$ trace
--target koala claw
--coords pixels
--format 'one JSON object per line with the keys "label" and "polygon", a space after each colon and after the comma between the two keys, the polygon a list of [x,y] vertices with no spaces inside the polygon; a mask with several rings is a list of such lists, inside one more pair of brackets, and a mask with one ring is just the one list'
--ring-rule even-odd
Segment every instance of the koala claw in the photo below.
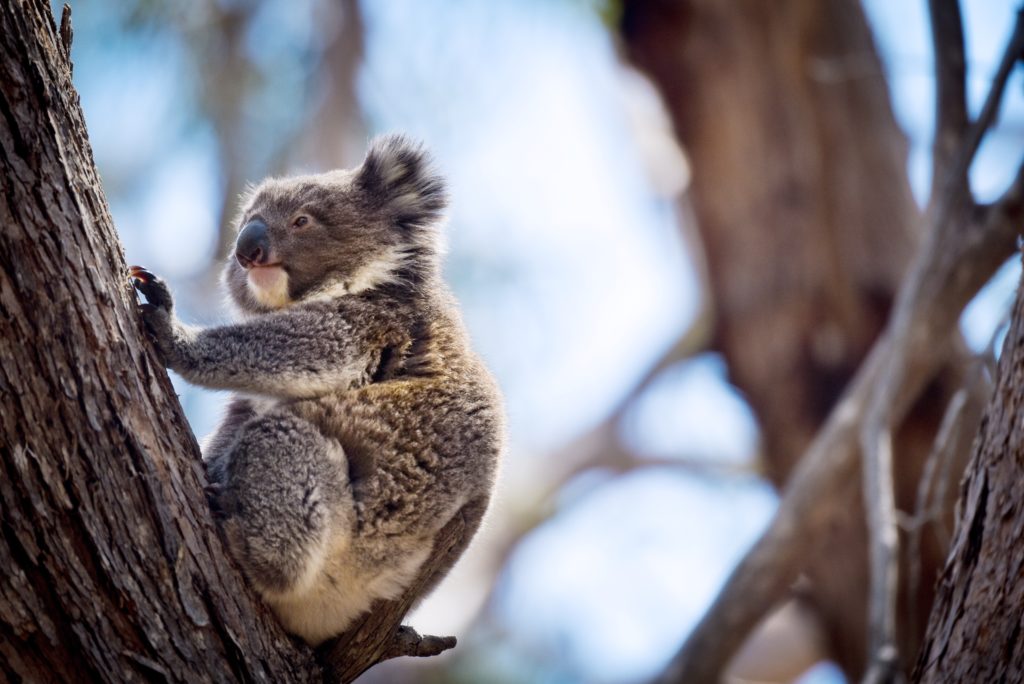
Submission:
{"label": "koala claw", "polygon": [[177,324],[173,311],[173,300],[170,290],[164,281],[146,269],[138,266],[130,266],[130,273],[133,286],[145,297],[146,301],[138,303],[137,308],[143,324],[143,332],[156,348],[162,362],[170,368],[176,357],[174,330]]}
{"label": "koala claw", "polygon": [[152,277],[151,273],[143,267],[135,265],[131,265],[129,268],[130,276],[133,278],[146,281]]}
{"label": "koala claw", "polygon": [[150,305],[168,310],[172,309],[172,297],[169,289],[164,281],[143,267],[137,266],[130,266],[130,274],[135,288],[145,296]]}

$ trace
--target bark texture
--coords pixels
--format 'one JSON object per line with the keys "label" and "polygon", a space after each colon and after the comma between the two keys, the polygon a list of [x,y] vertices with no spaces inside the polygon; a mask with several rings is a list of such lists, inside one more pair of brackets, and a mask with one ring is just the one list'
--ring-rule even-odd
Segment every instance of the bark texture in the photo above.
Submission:
{"label": "bark texture", "polygon": [[1021,483],[1024,479],[1024,358],[1024,291],[1018,290],[1012,321],[1000,358],[996,390],[987,409],[961,491],[959,518],[949,557],[941,579],[914,679],[921,682],[1024,682],[1024,502],[1021,495]]}
{"label": "bark texture", "polygon": [[70,80],[69,48],[59,38],[48,3],[17,0],[0,6],[0,171],[2,181],[0,263],[0,566],[5,569],[0,591],[0,670],[9,681],[143,680],[159,678],[175,681],[278,680],[281,673],[311,679],[318,674],[309,650],[293,644],[254,599],[223,552],[206,511],[198,449],[165,372],[142,336],[122,254],[94,166],[78,101]]}
{"label": "bark texture", "polygon": [[[59,31],[44,0],[0,2],[0,569],[0,681],[60,682],[73,681],[289,681],[349,681],[380,660],[401,655],[432,655],[454,645],[454,638],[421,637],[399,626],[410,599],[382,603],[323,652],[328,666],[322,669],[310,648],[286,635],[225,555],[205,503],[199,451],[166,374],[144,339],[123,256],[92,159],[78,98],[71,83],[70,21]],[[457,516],[439,537],[418,582],[432,584],[440,564],[466,546],[465,523]]]}
{"label": "bark texture", "polygon": [[[746,395],[760,422],[766,475],[781,488],[885,324],[896,291],[915,248],[922,219],[905,176],[907,144],[892,115],[886,83],[863,12],[856,0],[788,0],[770,3],[742,2],[635,0],[626,4],[621,30],[629,58],[652,78],[662,93],[680,139],[691,159],[693,208],[707,264],[715,316],[714,343],[727,359],[731,381]],[[832,656],[855,678],[865,666],[868,573],[863,505],[858,487],[851,487],[847,516],[829,532],[821,552],[808,559],[805,571],[811,581],[807,596],[823,617]],[[921,401],[898,435],[897,501],[902,510],[913,510],[918,481],[949,392],[937,386]],[[914,653],[932,599],[931,584],[944,556],[930,529],[922,535],[920,578],[912,603],[904,606],[904,652]]]}

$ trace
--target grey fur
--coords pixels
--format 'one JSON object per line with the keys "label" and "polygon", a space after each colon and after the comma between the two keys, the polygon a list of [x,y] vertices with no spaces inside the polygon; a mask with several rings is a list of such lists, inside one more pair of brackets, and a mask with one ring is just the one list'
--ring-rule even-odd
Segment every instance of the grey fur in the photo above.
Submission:
{"label": "grey fur", "polygon": [[470,510],[472,530],[479,526],[491,493],[504,440],[504,419],[499,393],[489,373],[470,348],[459,314],[439,275],[438,224],[446,202],[443,180],[431,169],[423,150],[403,137],[392,136],[374,141],[362,166],[355,170],[264,181],[246,197],[238,226],[258,217],[269,227],[270,263],[279,263],[282,271],[266,270],[268,288],[251,286],[252,275],[232,257],[225,268],[225,284],[244,319],[233,325],[204,329],[189,328],[176,319],[167,285],[148,272],[135,270],[136,284],[150,302],[143,306],[144,322],[166,364],[194,384],[235,391],[223,421],[203,449],[216,506],[234,556],[289,630],[314,644],[342,631],[377,598],[398,597],[415,577],[437,533],[459,509]]}

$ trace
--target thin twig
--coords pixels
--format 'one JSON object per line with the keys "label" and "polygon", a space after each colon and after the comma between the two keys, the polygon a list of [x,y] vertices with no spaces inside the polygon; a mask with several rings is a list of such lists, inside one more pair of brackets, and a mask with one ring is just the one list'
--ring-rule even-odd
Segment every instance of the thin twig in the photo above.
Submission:
{"label": "thin twig", "polygon": [[989,92],[977,119],[969,129],[958,162],[951,167],[952,171],[966,173],[975,155],[986,132],[996,123],[1006,85],[1014,66],[1024,55],[1024,9],[1018,10],[1013,32],[1001,59],[1000,64],[990,86]]}
{"label": "thin twig", "polygon": [[936,128],[933,149],[932,198],[937,197],[944,181],[942,174],[951,167],[953,158],[960,146],[968,125],[968,118],[965,89],[966,70],[962,21],[958,0],[929,0],[929,11],[931,23],[936,86]]}
{"label": "thin twig", "polygon": [[[994,379],[988,368],[989,358],[988,353],[982,353],[975,361],[972,377],[965,386],[968,394],[966,403],[961,413],[960,422],[960,436],[953,439],[963,439],[963,425],[968,425],[971,431],[967,436],[972,439],[984,408],[989,400],[995,384]],[[948,500],[947,493],[950,485],[954,480],[953,464],[956,460],[953,453],[947,452],[939,462],[932,499],[932,506],[936,509],[946,510]],[[932,517],[936,544],[941,548],[948,548],[950,533],[943,515],[937,514]],[[969,444],[961,444],[961,448],[969,448]],[[993,337],[993,342],[997,337],[997,332]]]}
{"label": "thin twig", "polygon": [[[995,327],[985,347],[976,358],[968,381],[958,393],[966,392],[966,401],[960,412],[958,430],[971,414],[977,419],[991,395],[996,379],[996,349],[1002,333],[1010,324],[1013,301],[1006,302],[1004,315]],[[954,460],[952,450],[946,450],[937,464],[934,485],[934,492],[931,496],[931,507],[934,512],[930,517],[937,545],[941,548],[947,548],[950,535],[943,516],[949,484],[952,480],[952,467]],[[944,416],[944,421],[939,431],[941,437],[948,416]],[[955,396],[947,410],[954,410]],[[961,438],[957,435],[953,435],[952,442]],[[937,438],[936,444],[941,444],[942,440]]]}
{"label": "thin twig", "polygon": [[[1024,165],[1021,165],[1008,187],[993,203],[979,206],[979,220],[985,223],[1004,223],[1009,219],[1024,212]],[[1012,308],[1012,302],[1005,307],[1008,313]],[[1002,326],[1008,326],[1009,320],[1008,315]],[[995,343],[994,339],[990,342]]]}
{"label": "thin twig", "polygon": [[951,461],[950,457],[959,438],[963,410],[967,402],[968,394],[966,387],[961,387],[954,395],[947,406],[932,447],[926,460],[917,491],[914,514],[906,528],[908,535],[907,549],[908,563],[908,628],[911,633],[916,633],[917,605],[917,596],[920,580],[921,539],[924,526],[941,518],[943,511],[943,499],[932,495],[933,487],[938,473],[948,474],[948,468],[943,467]]}

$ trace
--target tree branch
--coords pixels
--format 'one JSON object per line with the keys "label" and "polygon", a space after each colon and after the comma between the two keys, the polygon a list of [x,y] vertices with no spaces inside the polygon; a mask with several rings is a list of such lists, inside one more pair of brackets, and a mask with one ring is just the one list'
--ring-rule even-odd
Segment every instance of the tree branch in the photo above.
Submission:
{"label": "tree branch", "polygon": [[728,661],[759,621],[783,598],[802,567],[805,558],[815,553],[831,527],[847,510],[846,502],[856,495],[855,487],[857,462],[852,448],[871,384],[877,380],[887,340],[881,339],[792,473],[777,511],[766,531],[734,569],[719,595],[695,628],[660,680],[666,684],[717,681]]}
{"label": "tree branch", "polygon": [[[935,167],[936,178],[943,180],[944,186],[936,185],[933,178],[933,188],[942,187],[939,197],[930,197],[930,206],[936,207],[938,219],[933,222],[941,226],[950,213],[949,209],[971,199],[966,177],[984,136],[996,122],[1007,82],[1015,64],[1024,57],[1024,9],[1018,11],[1013,31],[1005,49],[978,118],[968,128],[965,136],[955,155],[947,159],[945,168]],[[1020,186],[1020,173],[1012,186]],[[946,116],[940,110],[937,119]]]}
{"label": "tree branch", "polygon": [[943,357],[935,353],[951,336],[963,307],[1011,252],[1006,251],[1013,239],[1003,224],[980,221],[965,177],[983,137],[996,120],[1005,85],[1012,67],[1024,52],[1024,13],[1020,13],[979,118],[969,129],[949,168],[937,169],[945,178],[941,197],[932,199],[930,216],[931,228],[898,294],[888,327],[892,344],[880,382],[873,389],[860,436],[864,473],[864,495],[870,538],[871,589],[869,611],[870,669],[865,681],[893,681],[899,671],[896,636],[899,542],[893,483],[892,433],[900,417],[895,409],[899,394],[915,398],[935,373]]}
{"label": "tree branch", "polygon": [[[999,108],[987,104],[975,125],[967,127],[966,107],[961,96],[938,125],[945,130],[961,127],[949,164],[957,173],[938,172],[935,181],[944,190],[936,193],[927,216],[931,230],[922,244],[918,242],[910,271],[900,258],[890,280],[876,275],[872,282],[901,283],[895,310],[908,319],[888,325],[808,449],[796,448],[804,455],[788,482],[778,511],[768,530],[734,571],[725,588],[666,672],[669,681],[715,681],[732,653],[758,621],[785,594],[801,569],[821,566],[814,554],[847,523],[850,507],[857,504],[861,432],[880,385],[889,382],[889,374],[897,365],[903,377],[895,381],[882,427],[899,424],[943,361],[959,348],[952,341],[961,309],[1014,250],[1015,226],[974,204],[965,184],[970,161]],[[771,157],[758,158],[763,139],[773,139],[776,128],[757,129],[758,121],[743,121],[756,132],[748,138],[733,118],[721,123],[720,102],[742,100],[749,108],[761,103],[759,94],[768,76],[773,93],[793,78],[786,72],[763,74],[765,49],[760,28],[781,13],[749,13],[749,24],[731,25],[745,14],[725,11],[715,3],[630,3],[622,26],[634,59],[654,73],[675,116],[676,126],[698,160],[701,153],[713,161],[710,168],[730,168],[742,184],[746,164],[760,169],[752,191],[780,176],[779,186],[801,188],[809,199],[820,189],[814,182],[798,185],[784,155],[794,142]],[[768,220],[772,217],[736,211],[732,188],[716,197],[722,178],[695,163],[694,187],[704,191],[706,225],[728,226],[740,219]],[[889,207],[889,188],[856,175],[845,177],[850,185],[868,188],[850,207]],[[936,66],[946,74],[942,94],[947,101],[964,87],[951,67],[953,60],[939,51]],[[757,298],[735,284],[747,271],[740,269],[718,285],[721,292],[745,294],[743,315],[749,316]],[[840,41],[846,37],[830,34],[815,43],[819,52],[838,44],[835,57],[866,52],[860,45]],[[714,88],[713,83],[736,81],[753,72],[760,79],[746,90]],[[952,6],[936,4],[938,31],[962,30],[941,13]],[[723,229],[717,247],[724,254],[736,250],[735,236]],[[804,96],[823,99],[837,87],[831,83]],[[821,144],[842,148],[849,136],[824,137]],[[766,407],[781,397],[778,382],[768,387]],[[773,117],[790,109],[769,101],[766,106]],[[840,252],[837,271],[850,267],[851,256]],[[1008,69],[998,71],[994,92],[1000,92]],[[791,127],[806,136],[807,114]],[[883,236],[872,254],[874,260],[887,249]],[[756,205],[760,211],[779,199],[771,195]],[[871,167],[856,167],[856,158],[844,168],[882,169],[877,158]],[[825,3],[815,14],[824,15],[838,3]],[[952,193],[953,179],[962,180],[960,192]],[[720,160],[741,160],[735,169]],[[800,214],[784,213],[789,224]],[[747,145],[722,145],[738,139]],[[899,236],[898,225],[888,233]],[[756,61],[743,51],[755,52]]]}
{"label": "tree branch", "polygon": [[968,127],[968,118],[965,88],[966,70],[962,21],[958,0],[929,0],[929,11],[932,29],[932,43],[935,66],[936,100],[935,108],[936,116],[933,150],[932,189],[929,196],[936,198],[945,181],[944,173],[948,171]]}
{"label": "tree branch", "polygon": [[1024,9],[1018,11],[1013,31],[1002,56],[999,66],[991,84],[989,92],[977,119],[970,128],[956,163],[951,165],[950,170],[953,174],[966,173],[977,152],[984,135],[997,121],[1006,85],[1013,68],[1024,56]]}
{"label": "tree branch", "polygon": [[381,660],[404,656],[421,657],[428,657],[437,655],[456,646],[457,640],[455,636],[443,637],[426,635],[422,636],[412,627],[403,625],[399,627],[391,644],[382,656]]}

